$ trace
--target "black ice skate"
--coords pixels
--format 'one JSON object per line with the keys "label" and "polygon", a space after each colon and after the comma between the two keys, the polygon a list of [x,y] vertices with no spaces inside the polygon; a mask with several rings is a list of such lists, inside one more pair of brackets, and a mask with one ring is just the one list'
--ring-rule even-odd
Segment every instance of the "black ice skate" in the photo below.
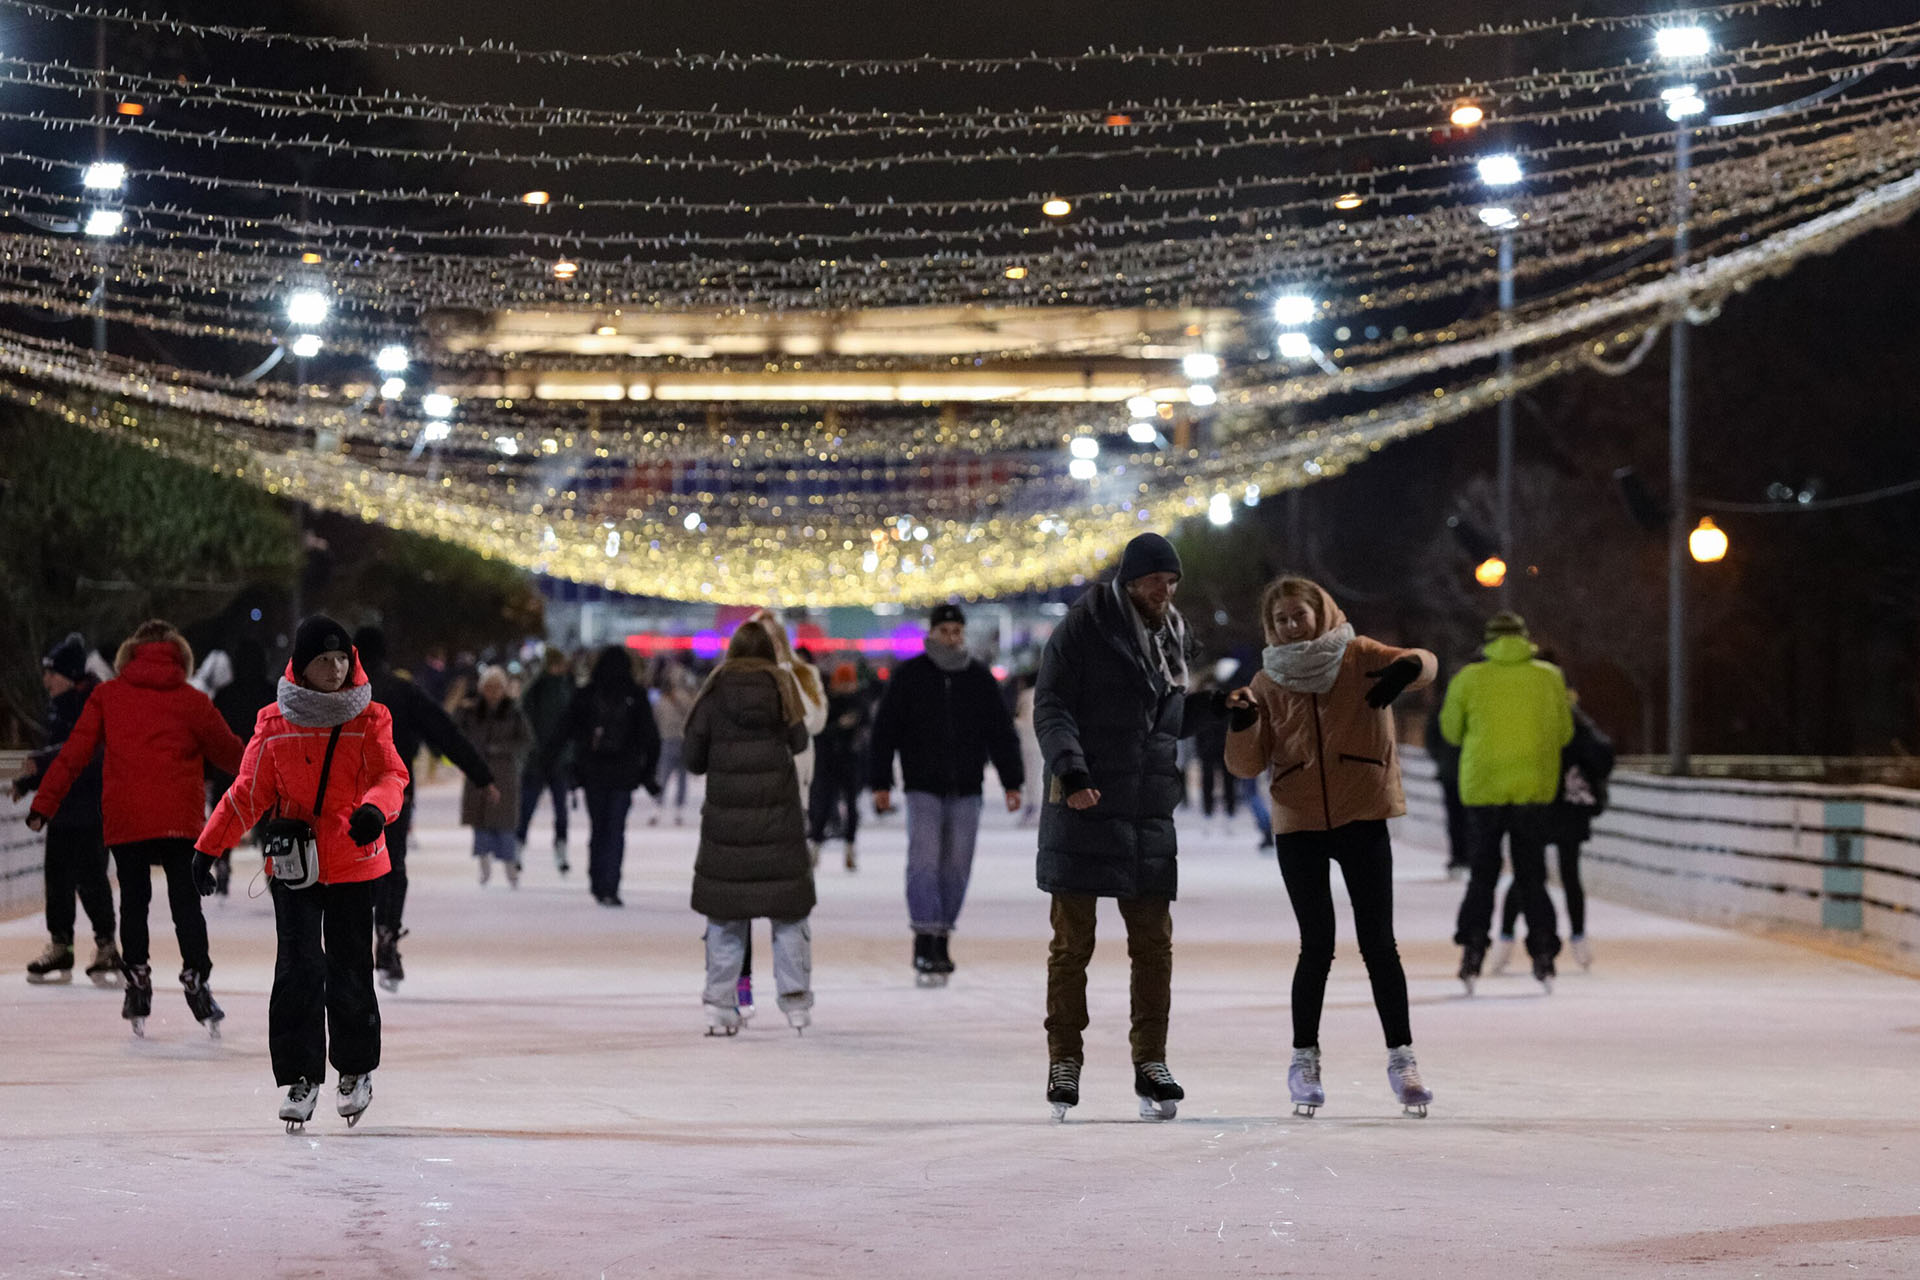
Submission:
{"label": "black ice skate", "polygon": [[375,952],[375,964],[379,985],[387,991],[397,991],[405,975],[401,957],[397,945],[398,941],[409,934],[407,930],[380,929],[377,936]]}
{"label": "black ice skate", "polygon": [[137,1037],[144,1037],[146,1019],[150,1016],[152,994],[150,966],[146,965],[126,966],[122,1017],[129,1021],[131,1030]]}
{"label": "black ice skate", "polygon": [[50,942],[43,952],[27,965],[27,981],[31,984],[62,984],[70,982],[75,961],[73,949],[69,943]]}
{"label": "black ice skate", "polygon": [[96,949],[92,960],[87,966],[85,971],[90,980],[98,987],[109,989],[121,987],[124,979],[122,960],[112,938],[96,939]]}
{"label": "black ice skate", "polygon": [[225,1017],[224,1012],[214,999],[207,984],[207,976],[184,968],[180,975],[187,1004],[197,1021],[208,1030],[210,1037],[216,1040],[220,1038],[220,1023]]}
{"label": "black ice skate", "polygon": [[932,934],[915,933],[913,963],[916,985],[922,987],[945,986],[948,974],[938,969],[937,954],[937,938]]}
{"label": "black ice skate", "polygon": [[1142,1119],[1159,1120],[1171,1120],[1177,1115],[1177,1103],[1184,1099],[1184,1091],[1171,1074],[1164,1062],[1135,1063],[1134,1089],[1140,1101],[1140,1115]]}
{"label": "black ice skate", "polygon": [[1463,947],[1459,976],[1464,985],[1468,996],[1473,996],[1486,954],[1485,946],[1467,945]]}
{"label": "black ice skate", "polygon": [[1535,955],[1532,962],[1533,976],[1542,986],[1545,994],[1551,994],[1556,973],[1553,956]]}
{"label": "black ice skate", "polygon": [[949,938],[945,935],[937,935],[933,938],[932,959],[933,972],[941,978],[943,986],[946,979],[955,972],[956,967],[949,954]]}
{"label": "black ice skate", "polygon": [[1052,1106],[1052,1119],[1057,1122],[1064,1121],[1067,1111],[1079,1103],[1079,1082],[1081,1063],[1074,1060],[1058,1060],[1050,1063],[1046,1099]]}

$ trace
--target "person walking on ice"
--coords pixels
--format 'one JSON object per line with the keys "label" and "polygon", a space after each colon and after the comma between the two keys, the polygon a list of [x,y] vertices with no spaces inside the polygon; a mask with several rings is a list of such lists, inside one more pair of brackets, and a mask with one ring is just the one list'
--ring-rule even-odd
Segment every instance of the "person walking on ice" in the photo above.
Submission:
{"label": "person walking on ice", "polygon": [[1053,633],[1044,651],[1036,687],[1034,719],[1048,777],[1039,833],[1036,882],[1052,898],[1045,1027],[1049,1054],[1047,1097],[1057,1120],[1078,1103],[1087,1013],[1086,976],[1095,941],[1097,900],[1116,898],[1127,932],[1131,974],[1131,1043],[1135,1089],[1143,1119],[1172,1119],[1185,1095],[1165,1063],[1171,995],[1171,903],[1177,892],[1177,842],[1173,815],[1183,790],[1176,757],[1179,738],[1194,733],[1205,716],[1224,713],[1209,695],[1188,693],[1190,636],[1172,601],[1182,572],[1176,549],[1159,534],[1145,533],[1128,542],[1112,580],[1088,589]]}
{"label": "person walking on ice", "polygon": [[233,783],[198,836],[196,866],[202,895],[213,892],[212,860],[226,855],[258,820],[269,815],[305,825],[306,858],[316,861],[310,882],[291,879],[293,868],[270,857],[267,871],[276,920],[277,948],[269,1010],[268,1042],[276,1084],[289,1090],[277,1113],[291,1131],[311,1118],[329,1059],[338,1073],[336,1111],[353,1126],[372,1101],[371,1075],[381,1061],[381,1019],[374,979],[374,887],[391,868],[384,834],[404,806],[408,772],[393,744],[391,713],[372,698],[372,687],[344,627],[320,614],[299,623],[289,664],[273,705],[263,709]]}
{"label": "person walking on ice", "polygon": [[1441,730],[1447,741],[1461,747],[1459,791],[1468,816],[1473,848],[1469,882],[1458,913],[1454,942],[1462,948],[1459,976],[1471,995],[1488,951],[1503,839],[1508,840],[1515,885],[1527,923],[1527,945],[1535,978],[1550,992],[1559,948],[1554,909],[1545,884],[1545,844],[1554,836],[1551,805],[1560,788],[1562,749],[1572,740],[1574,727],[1565,680],[1557,667],[1537,659],[1523,618],[1505,610],[1487,622],[1483,661],[1466,666],[1449,684],[1441,708]]}
{"label": "person walking on ice", "polygon": [[113,857],[121,890],[121,951],[125,982],[122,1013],[136,1035],[144,1035],[152,999],[148,914],[154,865],[164,869],[169,906],[183,965],[180,976],[187,1005],[198,1022],[216,1036],[224,1013],[210,991],[211,962],[206,923],[196,885],[194,843],[206,816],[205,766],[232,773],[241,765],[242,746],[207,696],[187,683],[194,666],[191,648],[178,630],[163,620],[151,620],[138,627],[116,652],[115,678],[94,689],[58,757],[47,769],[27,821],[36,832],[61,811],[64,800],[104,743],[102,810],[104,838]]}
{"label": "person walking on ice", "polygon": [[706,978],[703,999],[710,1035],[735,1035],[741,1026],[738,983],[754,917],[771,919],[774,974],[779,1006],[797,1033],[809,1026],[812,1005],[810,913],[817,902],[794,758],[810,741],[802,695],[765,627],[751,620],[736,628],[723,660],[704,683],[688,718],[684,743],[687,770],[707,778],[691,901],[692,909],[708,918],[705,936]]}
{"label": "person walking on ice", "polygon": [[1225,760],[1236,777],[1253,778],[1269,771],[1273,827],[1278,863],[1298,925],[1301,946],[1291,985],[1293,1052],[1287,1080],[1297,1114],[1310,1116],[1325,1103],[1319,1035],[1325,992],[1335,952],[1335,915],[1330,886],[1331,865],[1339,864],[1353,908],[1355,931],[1386,1040],[1388,1083],[1407,1113],[1424,1117],[1433,1096],[1421,1079],[1412,1046],[1407,985],[1393,930],[1392,855],[1387,820],[1405,813],[1391,705],[1402,692],[1430,684],[1438,668],[1435,656],[1424,649],[1396,648],[1357,633],[1325,589],[1305,578],[1284,577],[1266,587],[1259,606],[1265,637],[1262,668],[1249,685],[1232,691]]}
{"label": "person walking on ice", "polygon": [[482,788],[469,779],[463,786],[459,820],[473,830],[473,850],[481,886],[489,883],[493,862],[501,862],[511,888],[518,888],[522,865],[516,827],[521,808],[524,762],[534,746],[534,731],[528,719],[508,693],[508,677],[503,667],[490,666],[480,671],[474,696],[462,704],[455,715],[455,723],[463,737],[475,746],[496,781]]}
{"label": "person walking on ice", "polygon": [[908,835],[906,898],[914,940],[913,963],[917,981],[942,984],[955,969],[947,945],[964,903],[978,835],[985,767],[991,758],[1010,814],[1019,812],[1025,779],[1018,735],[992,672],[965,648],[965,616],[957,604],[941,604],[932,610],[925,651],[897,667],[876,712],[869,751],[874,810],[883,814],[890,810],[895,754],[899,754],[906,796]]}

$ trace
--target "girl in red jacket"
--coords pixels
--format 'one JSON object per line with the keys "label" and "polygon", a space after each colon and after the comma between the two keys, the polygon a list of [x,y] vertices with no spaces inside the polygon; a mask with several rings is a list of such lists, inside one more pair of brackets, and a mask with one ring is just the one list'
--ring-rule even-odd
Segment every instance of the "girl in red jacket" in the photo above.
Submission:
{"label": "girl in red jacket", "polygon": [[225,772],[239,766],[242,747],[206,695],[186,683],[194,667],[191,649],[180,633],[164,620],[144,622],[118,649],[114,678],[93,691],[59,756],[49,766],[27,820],[36,832],[57,812],[73,783],[104,741],[102,816],[104,838],[114,860],[122,895],[121,948],[126,981],[122,1013],[141,1036],[152,998],[148,919],[154,865],[164,868],[171,912],[183,963],[180,977],[192,1014],[216,1036],[223,1014],[207,986],[211,968],[206,923],[195,888],[192,845],[205,816],[204,767],[208,763]]}
{"label": "girl in red jacket", "polygon": [[371,686],[341,624],[317,614],[298,625],[292,657],[273,704],[262,709],[233,783],[198,837],[197,850],[206,860],[201,892],[213,890],[212,859],[225,855],[262,817],[271,815],[310,823],[319,851],[318,883],[299,890],[270,878],[279,942],[269,1012],[269,1046],[277,1083],[289,1089],[278,1113],[291,1130],[311,1118],[329,1058],[338,1072],[337,1111],[353,1125],[371,1101],[370,1075],[380,1059],[380,1017],[374,985],[372,939],[373,884],[390,870],[383,832],[402,807],[408,773],[393,744],[389,711],[371,699]]}

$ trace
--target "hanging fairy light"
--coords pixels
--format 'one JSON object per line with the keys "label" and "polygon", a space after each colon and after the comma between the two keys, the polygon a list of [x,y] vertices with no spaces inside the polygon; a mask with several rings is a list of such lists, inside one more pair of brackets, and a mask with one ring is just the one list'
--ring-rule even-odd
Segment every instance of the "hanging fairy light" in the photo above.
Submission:
{"label": "hanging fairy light", "polygon": [[1043,202],[1041,206],[1041,212],[1049,218],[1058,219],[1068,216],[1072,211],[1073,205],[1066,199],[1058,197],[1052,197]]}
{"label": "hanging fairy light", "polygon": [[1449,115],[1449,123],[1457,128],[1470,129],[1480,125],[1485,120],[1485,112],[1478,104],[1471,102],[1463,102],[1455,105]]}

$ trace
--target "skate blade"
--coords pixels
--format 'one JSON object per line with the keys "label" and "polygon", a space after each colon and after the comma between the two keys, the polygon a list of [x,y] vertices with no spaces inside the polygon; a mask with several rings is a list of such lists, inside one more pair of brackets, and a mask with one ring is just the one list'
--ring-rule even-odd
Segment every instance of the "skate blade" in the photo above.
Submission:
{"label": "skate blade", "polygon": [[112,971],[104,971],[99,973],[89,974],[90,979],[98,988],[118,990],[122,988],[123,982],[121,975]]}
{"label": "skate blade", "polygon": [[349,1129],[354,1128],[363,1117],[365,1113],[364,1110],[349,1114],[345,1118]]}
{"label": "skate blade", "polygon": [[709,1026],[706,1030],[706,1037],[731,1037],[737,1035],[740,1029],[738,1025],[728,1027]]}
{"label": "skate blade", "polygon": [[1143,1098],[1140,1101],[1139,1114],[1141,1119],[1155,1121],[1165,1121],[1174,1119],[1177,1114],[1177,1101],[1169,1100],[1157,1102],[1153,1099]]}
{"label": "skate blade", "polygon": [[1064,1123],[1072,1104],[1064,1103],[1051,1103],[1051,1118],[1054,1123]]}
{"label": "skate blade", "polygon": [[285,1132],[290,1135],[297,1133],[303,1133],[305,1121],[301,1120],[285,1120]]}
{"label": "skate blade", "polygon": [[1426,1119],[1428,1112],[1427,1104],[1420,1104],[1405,1104],[1403,1108],[1403,1115],[1408,1118]]}
{"label": "skate blade", "polygon": [[1553,980],[1549,978],[1538,979],[1545,995],[1551,995],[1553,992]]}
{"label": "skate blade", "polygon": [[213,1020],[203,1024],[207,1030],[210,1039],[216,1041],[221,1040],[220,1020]]}
{"label": "skate blade", "polygon": [[55,970],[43,975],[27,974],[27,981],[33,985],[58,985],[70,983],[72,979],[72,970]]}
{"label": "skate blade", "polygon": [[1466,996],[1471,997],[1475,994],[1476,979],[1469,977],[1462,977],[1461,980],[1464,986]]}
{"label": "skate blade", "polygon": [[145,1038],[145,1018],[134,1018],[129,1020],[130,1028],[135,1036],[141,1038]]}
{"label": "skate blade", "polygon": [[384,990],[390,992],[396,992],[399,988],[401,980],[382,975],[378,980],[378,985]]}
{"label": "skate blade", "polygon": [[1297,1117],[1306,1118],[1314,1118],[1317,1109],[1324,1104],[1295,1102],[1293,1114]]}

